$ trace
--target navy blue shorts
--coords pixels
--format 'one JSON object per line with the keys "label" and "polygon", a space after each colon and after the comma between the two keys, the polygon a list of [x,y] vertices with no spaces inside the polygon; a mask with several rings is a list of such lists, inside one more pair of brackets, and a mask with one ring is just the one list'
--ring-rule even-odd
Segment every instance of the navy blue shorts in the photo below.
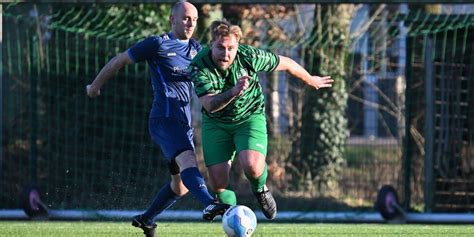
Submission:
{"label": "navy blue shorts", "polygon": [[191,150],[194,151],[193,136],[193,129],[189,126],[187,122],[182,121],[172,118],[156,117],[158,118],[149,118],[149,131],[152,138],[154,142],[160,146],[162,152],[167,160],[170,161],[181,153],[187,150]]}

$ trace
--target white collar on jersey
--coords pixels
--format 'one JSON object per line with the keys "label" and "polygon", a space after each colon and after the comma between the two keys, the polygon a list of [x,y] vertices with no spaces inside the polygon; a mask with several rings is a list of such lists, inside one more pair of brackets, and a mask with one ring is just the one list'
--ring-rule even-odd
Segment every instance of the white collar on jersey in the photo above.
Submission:
{"label": "white collar on jersey", "polygon": [[175,37],[172,32],[169,32],[168,35],[170,39],[173,39],[180,43],[184,44],[188,44],[189,43],[189,39],[185,40],[182,40]]}

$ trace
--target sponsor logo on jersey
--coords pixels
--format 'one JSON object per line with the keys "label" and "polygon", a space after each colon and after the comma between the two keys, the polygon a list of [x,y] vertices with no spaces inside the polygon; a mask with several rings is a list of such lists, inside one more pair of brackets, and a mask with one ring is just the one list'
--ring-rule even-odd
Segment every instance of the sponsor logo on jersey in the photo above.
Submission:
{"label": "sponsor logo on jersey", "polygon": [[186,67],[181,68],[181,67],[176,66],[174,67],[173,68],[173,72],[175,73],[179,73],[177,74],[182,73],[189,73],[190,71],[191,70]]}
{"label": "sponsor logo on jersey", "polygon": [[168,58],[169,57],[172,57],[177,55],[176,52],[171,52],[167,53]]}

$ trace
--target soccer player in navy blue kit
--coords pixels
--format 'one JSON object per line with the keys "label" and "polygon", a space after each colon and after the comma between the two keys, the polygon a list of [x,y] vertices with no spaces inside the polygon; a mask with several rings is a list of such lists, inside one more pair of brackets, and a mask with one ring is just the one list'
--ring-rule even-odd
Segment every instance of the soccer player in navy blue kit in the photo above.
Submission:
{"label": "soccer player in navy blue kit", "polygon": [[100,95],[100,89],[105,82],[113,77],[116,72],[126,65],[147,60],[151,73],[151,81],[153,88],[154,99],[149,118],[149,129],[152,139],[160,146],[165,158],[170,162],[171,182],[163,186],[147,210],[142,214],[134,217],[132,225],[141,228],[146,236],[154,236],[156,227],[155,217],[160,213],[175,203],[177,199],[189,191],[206,207],[203,211],[203,218],[207,220],[213,220],[215,216],[223,214],[230,205],[216,203],[208,191],[203,178],[198,170],[193,141],[193,131],[191,125],[191,119],[190,102],[193,89],[187,69],[192,59],[201,48],[198,42],[191,38],[197,23],[198,13],[194,5],[188,2],[180,1],[173,6],[169,19],[171,24],[172,31],[159,36],[151,36],[139,42],[124,52],[111,59],[102,69],[92,83],[86,87],[88,96],[93,98]]}

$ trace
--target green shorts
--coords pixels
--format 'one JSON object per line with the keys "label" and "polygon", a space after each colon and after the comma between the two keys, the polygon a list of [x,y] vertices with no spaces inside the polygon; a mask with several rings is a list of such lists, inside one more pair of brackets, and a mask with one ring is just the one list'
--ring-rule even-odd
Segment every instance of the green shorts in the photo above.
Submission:
{"label": "green shorts", "polygon": [[233,160],[237,150],[237,154],[243,150],[255,150],[266,156],[267,150],[267,136],[266,119],[264,114],[253,115],[244,121],[236,123],[222,123],[203,116],[202,121],[202,143],[204,159],[206,166],[212,165]]}

